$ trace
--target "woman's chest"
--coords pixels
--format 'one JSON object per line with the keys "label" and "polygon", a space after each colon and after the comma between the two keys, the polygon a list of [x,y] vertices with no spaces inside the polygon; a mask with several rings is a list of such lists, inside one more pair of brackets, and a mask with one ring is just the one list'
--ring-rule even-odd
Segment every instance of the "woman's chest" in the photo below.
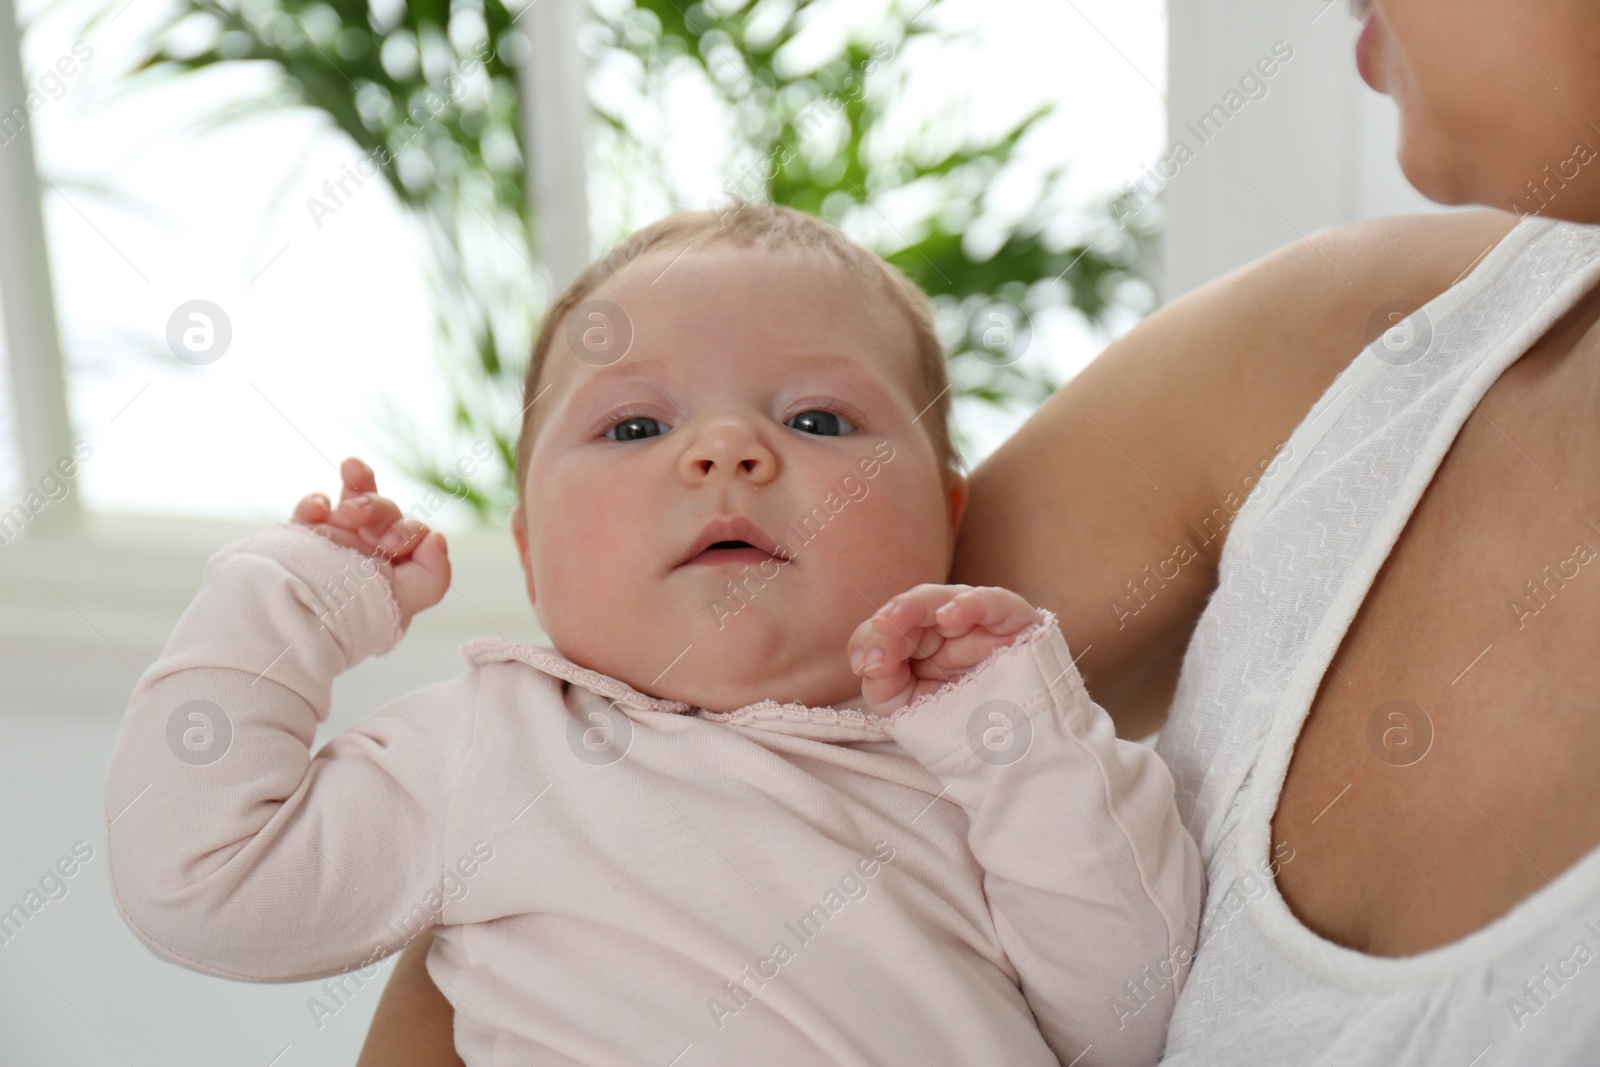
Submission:
{"label": "woman's chest", "polygon": [[1600,556],[1600,452],[1580,395],[1535,360],[1506,371],[1463,427],[1389,554],[1321,681],[1295,748],[1272,824],[1273,840],[1292,843],[1297,860],[1283,869],[1277,885],[1297,917],[1325,938],[1377,955],[1406,955],[1446,944],[1479,929],[1546,885],[1600,842]]}

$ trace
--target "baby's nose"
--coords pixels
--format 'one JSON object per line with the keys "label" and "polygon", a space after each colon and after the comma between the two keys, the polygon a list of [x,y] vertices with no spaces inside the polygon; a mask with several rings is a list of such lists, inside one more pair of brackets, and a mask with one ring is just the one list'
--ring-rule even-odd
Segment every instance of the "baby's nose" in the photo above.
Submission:
{"label": "baby's nose", "polygon": [[686,481],[696,484],[717,477],[728,478],[743,477],[758,486],[768,483],[776,474],[776,457],[755,432],[741,425],[724,422],[713,425],[703,425],[680,459],[680,472]]}

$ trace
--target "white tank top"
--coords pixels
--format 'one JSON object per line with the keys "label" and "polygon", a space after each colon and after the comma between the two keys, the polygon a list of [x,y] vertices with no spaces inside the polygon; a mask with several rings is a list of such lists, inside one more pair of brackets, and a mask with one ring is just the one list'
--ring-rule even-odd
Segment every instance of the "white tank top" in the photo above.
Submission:
{"label": "white tank top", "polygon": [[[1406,958],[1368,956],[1319,937],[1294,917],[1270,877],[1293,847],[1271,841],[1271,823],[1293,748],[1323,675],[1384,560],[1468,415],[1498,376],[1600,279],[1600,227],[1526,218],[1463,280],[1374,342],[1333,382],[1239,509],[1220,561],[1218,588],[1202,615],[1186,656],[1168,724],[1156,746],[1175,776],[1180,810],[1204,857],[1209,881],[1196,958],[1171,1022],[1165,1064],[1192,1065],[1421,1065],[1443,1067],[1600,1064],[1600,847],[1495,922],[1454,943]],[[1408,724],[1396,719],[1397,733],[1372,743],[1403,763]]]}

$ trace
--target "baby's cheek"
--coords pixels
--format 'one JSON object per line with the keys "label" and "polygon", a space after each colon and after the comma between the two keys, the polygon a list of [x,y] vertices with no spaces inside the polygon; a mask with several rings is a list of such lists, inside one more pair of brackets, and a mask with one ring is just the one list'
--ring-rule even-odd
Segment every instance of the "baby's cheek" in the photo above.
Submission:
{"label": "baby's cheek", "polygon": [[538,598],[539,618],[547,635],[562,655],[590,669],[626,679],[629,661],[638,655],[640,646],[639,621],[650,615],[626,599],[630,589],[616,583],[604,570],[582,568],[577,564],[562,566],[559,559],[548,578],[548,589]]}
{"label": "baby's cheek", "polygon": [[[943,583],[948,579],[949,559],[942,545],[937,518],[900,509],[886,499],[881,507],[870,498],[859,506],[848,541],[841,539],[841,551],[835,558],[836,565],[847,572],[859,593],[850,590],[851,608],[864,607],[868,612],[889,598],[922,583]],[[862,595],[872,601],[870,608],[862,599]]]}
{"label": "baby's cheek", "polygon": [[633,586],[638,584],[628,569],[634,565],[633,553],[613,543],[612,536],[603,528],[574,525],[560,530],[549,544],[550,552],[541,563],[555,601],[563,611],[586,614],[603,609],[595,605],[613,604]]}
{"label": "baby's cheek", "polygon": [[886,469],[873,493],[858,505],[867,538],[900,571],[916,575],[916,581],[944,582],[948,575],[951,548],[948,517],[943,499],[936,487],[930,488],[925,479],[911,476],[912,472],[892,472]]}

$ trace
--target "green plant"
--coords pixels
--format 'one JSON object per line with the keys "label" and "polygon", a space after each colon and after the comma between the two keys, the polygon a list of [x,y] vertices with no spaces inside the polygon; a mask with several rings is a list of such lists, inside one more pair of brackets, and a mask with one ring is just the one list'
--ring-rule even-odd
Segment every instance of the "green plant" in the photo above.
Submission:
{"label": "green plant", "polygon": [[[680,7],[674,0],[597,0],[590,28],[601,59],[625,57],[639,93],[657,92],[677,77],[697,79],[710,89],[729,125],[734,156],[724,193],[772,199],[874,234],[868,242],[931,294],[947,330],[956,394],[1003,405],[1041,402],[1059,384],[1046,372],[1012,355],[1015,338],[990,323],[1026,325],[1026,316],[1052,306],[1073,306],[1094,322],[1104,321],[1116,285],[1144,275],[1150,233],[1113,222],[1115,202],[1098,208],[1078,227],[1083,236],[1058,248],[1046,238],[1061,171],[1048,175],[1031,209],[1010,224],[996,251],[975,250],[963,233],[986,211],[985,192],[1046,115],[1041,110],[986,141],[951,141],[948,121],[906,134],[893,131],[892,115],[904,99],[905,51],[940,44],[936,0],[909,14],[894,5],[803,66],[793,61],[794,47],[821,16],[841,10],[841,0],[736,0]],[[469,488],[464,500],[484,518],[497,517],[510,499],[520,375],[540,304],[554,296],[537,276],[515,76],[522,40],[501,0],[370,4],[367,0],[182,0],[138,69],[151,74],[188,74],[226,63],[268,62],[282,71],[273,95],[218,112],[220,121],[284,105],[315,108],[351,139],[428,234],[441,350],[454,422],[463,441],[490,441],[501,462],[496,475]],[[652,185],[679,201],[650,130],[621,107],[595,104],[602,145],[627,171],[614,194],[625,200],[628,185]],[[460,441],[428,448],[393,412],[396,461],[424,483],[461,492],[446,456],[461,453]],[[912,192],[925,208],[892,224],[881,205]],[[476,58],[482,67],[461,76],[459,99],[445,81]]]}

